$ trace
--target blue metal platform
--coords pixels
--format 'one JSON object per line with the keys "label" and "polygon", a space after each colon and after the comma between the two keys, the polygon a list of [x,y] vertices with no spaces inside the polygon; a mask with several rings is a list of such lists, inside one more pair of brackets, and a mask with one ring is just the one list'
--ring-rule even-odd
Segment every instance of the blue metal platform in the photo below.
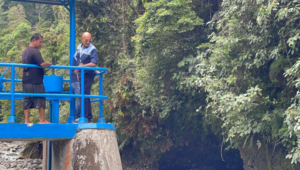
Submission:
{"label": "blue metal platform", "polygon": [[40,141],[51,140],[49,141],[57,140],[70,139],[74,138],[77,132],[78,131],[84,129],[102,129],[115,130],[115,128],[113,124],[107,123],[92,123],[70,124],[60,124],[56,123],[50,124],[37,124],[29,123],[31,124],[18,123],[14,124],[6,123],[0,123],[0,141]]}

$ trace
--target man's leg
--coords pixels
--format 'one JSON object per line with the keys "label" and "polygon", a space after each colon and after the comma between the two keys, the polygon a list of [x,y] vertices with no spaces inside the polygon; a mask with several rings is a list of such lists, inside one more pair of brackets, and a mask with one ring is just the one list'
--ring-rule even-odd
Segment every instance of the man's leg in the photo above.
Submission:
{"label": "man's leg", "polygon": [[40,118],[40,122],[38,122],[42,124],[46,124],[51,123],[45,119],[45,109],[42,107],[40,107],[39,110]]}
{"label": "man's leg", "polygon": [[75,110],[75,114],[76,118],[82,117],[81,116],[81,98],[76,98],[77,102],[76,100]]}
{"label": "man's leg", "polygon": [[[81,116],[81,98],[77,98],[76,104],[76,108],[75,110],[76,112],[75,111],[76,118],[82,117]],[[80,90],[80,83],[78,82],[75,83],[76,89],[74,90],[75,94],[80,94],[81,93]]]}
{"label": "man's leg", "polygon": [[[30,108],[32,108],[32,104],[33,105],[31,97],[27,97],[25,96],[23,100],[23,106],[25,119],[25,123],[31,123],[30,118],[29,120]],[[23,87],[23,91],[24,93],[28,93],[28,86],[27,84],[23,84],[22,87]]]}
{"label": "man's leg", "polygon": [[92,118],[92,114],[91,103],[90,98],[86,98],[84,101],[85,105],[85,116],[88,120],[88,121],[92,120],[93,116]]}
{"label": "man's leg", "polygon": [[26,125],[27,123],[31,123],[30,119],[29,118],[30,109],[26,109],[25,111],[24,109],[25,121]]}
{"label": "man's leg", "polygon": [[[91,75],[92,74],[85,74],[84,77],[84,93],[89,95],[90,93],[92,84],[94,80],[95,74]],[[85,117],[89,120],[93,119],[92,118],[92,111],[90,98],[85,98],[84,102],[85,106]]]}
{"label": "man's leg", "polygon": [[[40,119],[39,123],[44,124],[51,123],[45,119],[45,112],[46,102],[46,98],[44,97],[35,97],[33,98],[32,99],[34,104],[34,108],[38,108],[39,109]],[[34,84],[33,87],[33,92],[36,93],[45,93],[45,91],[44,84],[42,83],[40,84]]]}
{"label": "man's leg", "polygon": [[[76,118],[82,117],[81,116],[81,108],[80,110],[81,106],[81,98],[76,98],[77,102],[76,100],[75,110],[75,114]],[[74,94],[80,94],[80,83],[78,82],[73,82],[75,83],[71,83],[72,89],[73,87]]]}

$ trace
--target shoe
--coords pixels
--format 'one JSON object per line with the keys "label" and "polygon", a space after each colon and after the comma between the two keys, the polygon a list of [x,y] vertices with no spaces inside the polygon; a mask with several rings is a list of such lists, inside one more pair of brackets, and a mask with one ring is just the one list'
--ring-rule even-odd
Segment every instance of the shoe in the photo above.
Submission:
{"label": "shoe", "polygon": [[87,123],[93,123],[92,119],[88,119]]}

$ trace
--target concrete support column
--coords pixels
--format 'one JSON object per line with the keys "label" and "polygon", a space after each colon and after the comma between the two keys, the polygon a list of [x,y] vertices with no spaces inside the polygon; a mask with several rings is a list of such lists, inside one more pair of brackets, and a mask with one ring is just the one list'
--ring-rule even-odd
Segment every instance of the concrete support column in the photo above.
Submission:
{"label": "concrete support column", "polygon": [[48,151],[49,145],[48,146],[49,142],[50,141],[43,141],[43,161],[42,170],[48,170],[48,153],[49,155]]}
{"label": "concrete support column", "polygon": [[53,141],[52,166],[54,170],[122,170],[122,166],[118,147],[116,135],[115,131],[111,130],[101,129],[84,129],[77,133],[74,139],[68,140]]}

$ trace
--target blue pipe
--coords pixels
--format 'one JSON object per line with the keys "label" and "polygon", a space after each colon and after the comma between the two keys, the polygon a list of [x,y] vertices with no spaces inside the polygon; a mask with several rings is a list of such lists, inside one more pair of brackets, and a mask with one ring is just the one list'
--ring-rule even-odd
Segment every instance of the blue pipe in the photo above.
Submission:
{"label": "blue pipe", "polygon": [[[69,8],[70,16],[70,66],[74,65],[73,64],[73,57],[75,54],[76,38],[75,40],[76,34],[76,15],[75,10],[76,4],[76,0],[70,0]],[[70,101],[70,115],[67,120],[67,123],[71,123],[76,120],[75,113],[75,98],[72,98]],[[70,93],[73,94],[74,94],[74,92],[70,84]],[[70,69],[70,73],[69,74],[71,79],[72,69]]]}
{"label": "blue pipe", "polygon": [[15,87],[14,79],[15,71],[14,66],[12,66],[11,69],[11,80],[12,78],[11,85],[11,115],[8,119],[8,123],[16,123],[16,119],[17,120],[15,116],[15,97],[14,93],[15,89],[14,91]]}
{"label": "blue pipe", "polygon": [[58,99],[54,99],[53,101],[52,99],[52,123],[59,123],[59,100]]}
{"label": "blue pipe", "polygon": [[91,100],[91,103],[100,102],[102,100],[97,99],[95,100]]}
{"label": "blue pipe", "polygon": [[[11,82],[11,79],[3,78],[2,81],[5,82]],[[22,79],[15,79],[15,82],[22,82]],[[70,79],[63,79],[63,82],[70,82]]]}
{"label": "blue pipe", "polygon": [[[105,123],[105,119],[103,117],[103,101],[100,101],[99,104],[99,116],[98,123]],[[99,76],[99,95],[103,95],[103,77],[101,73]]]}
{"label": "blue pipe", "polygon": [[102,73],[99,77],[99,95],[103,95],[103,78]]}
{"label": "blue pipe", "polygon": [[0,93],[0,96],[10,96],[12,95],[17,96],[21,96],[38,97],[48,97],[65,98],[69,97],[72,98],[82,97],[85,98],[98,98],[102,100],[107,100],[108,98],[107,96],[93,95],[86,95],[82,94],[84,95],[78,94],[64,94],[48,93]]}
{"label": "blue pipe", "polygon": [[[52,170],[52,143],[50,140],[48,143],[48,170]],[[49,104],[49,121],[52,122],[52,102],[50,99]]]}
{"label": "blue pipe", "polygon": [[60,0],[59,1],[70,13],[70,10],[65,3]]}
{"label": "blue pipe", "polygon": [[7,67],[5,71],[4,71],[1,76],[2,78],[7,71],[8,71],[9,67]]}
{"label": "blue pipe", "polygon": [[85,106],[84,101],[84,95],[85,97],[84,92],[84,70],[82,69],[80,70],[81,76],[81,84],[80,82],[81,88],[80,87],[81,93],[81,117],[80,117],[78,122],[81,123],[85,123],[87,122],[87,118],[84,117],[84,112],[85,114],[84,110]]}
{"label": "blue pipe", "polygon": [[[24,64],[8,63],[0,63],[0,66],[13,67],[11,66],[18,67],[22,67],[39,68],[43,68],[43,69],[46,67],[42,67],[34,64]],[[48,67],[45,68],[52,69],[71,69],[73,70],[78,69],[82,69],[82,67],[80,66],[66,66],[56,65],[52,65]],[[107,68],[97,67],[84,67],[84,70],[97,70],[105,73],[109,71],[108,70]]]}

